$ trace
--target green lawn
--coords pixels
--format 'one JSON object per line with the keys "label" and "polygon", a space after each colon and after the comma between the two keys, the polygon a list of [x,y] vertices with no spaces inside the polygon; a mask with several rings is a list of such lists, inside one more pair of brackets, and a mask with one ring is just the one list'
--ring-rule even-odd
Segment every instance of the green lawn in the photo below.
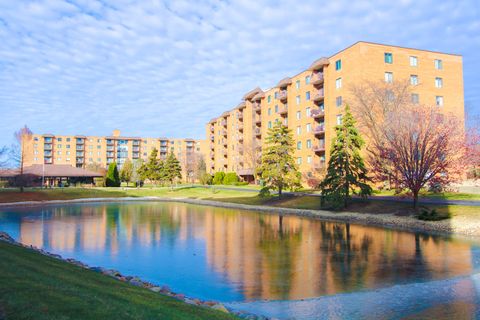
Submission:
{"label": "green lawn", "polygon": [[154,293],[149,290],[133,286],[95,272],[72,265],[59,260],[44,256],[36,252],[0,241],[0,319],[135,319],[237,319],[232,316],[221,312],[202,307],[193,306],[169,297]]}
{"label": "green lawn", "polygon": [[[420,198],[429,199],[429,198],[433,199],[456,200],[480,200],[480,194],[466,193],[448,192],[436,193],[425,191],[420,192]],[[373,195],[384,196],[394,196],[394,190],[376,190]]]}

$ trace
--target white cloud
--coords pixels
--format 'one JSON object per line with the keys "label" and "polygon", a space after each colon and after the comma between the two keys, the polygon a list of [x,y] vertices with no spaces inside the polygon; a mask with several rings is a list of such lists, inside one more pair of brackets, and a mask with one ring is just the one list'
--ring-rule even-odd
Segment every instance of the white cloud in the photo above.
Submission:
{"label": "white cloud", "polygon": [[12,132],[25,123],[36,132],[107,134],[119,127],[126,135],[203,137],[206,121],[237,104],[244,93],[258,85],[266,88],[276,84],[280,78],[299,72],[320,56],[328,56],[360,39],[464,54],[466,102],[469,108],[478,110],[480,103],[478,77],[480,66],[477,57],[480,47],[480,17],[476,1],[387,1],[269,1],[265,2],[249,0],[223,2],[211,1],[113,1],[81,0],[71,1],[49,0],[27,2],[0,0],[0,145],[9,143]]}

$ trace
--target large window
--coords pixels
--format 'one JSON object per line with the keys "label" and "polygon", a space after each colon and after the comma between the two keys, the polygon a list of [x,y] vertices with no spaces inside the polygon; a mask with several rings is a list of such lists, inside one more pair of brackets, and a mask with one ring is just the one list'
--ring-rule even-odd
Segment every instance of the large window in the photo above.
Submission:
{"label": "large window", "polygon": [[340,89],[342,86],[342,78],[337,78],[335,84],[336,82],[336,89]]}
{"label": "large window", "polygon": [[342,62],[341,59],[337,60],[335,63],[335,67],[336,71],[337,71],[341,70],[342,66]]}
{"label": "large window", "polygon": [[439,77],[436,77],[435,80],[435,87],[438,88],[442,88],[443,86],[443,79]]}
{"label": "large window", "polygon": [[384,53],[384,59],[385,63],[392,64],[393,62],[393,54],[391,53],[386,53],[388,52]]}
{"label": "large window", "polygon": [[311,149],[312,145],[312,143],[310,139],[309,138],[306,142],[306,147],[307,149]]}
{"label": "large window", "polygon": [[311,77],[310,76],[306,76],[305,79],[305,83],[306,85],[310,84]]}
{"label": "large window", "polygon": [[306,116],[309,117],[310,117],[311,113],[311,111],[310,107],[307,107],[306,110]]}
{"label": "large window", "polygon": [[415,67],[419,66],[418,65],[418,60],[416,56],[410,56],[410,66]]}
{"label": "large window", "polygon": [[336,121],[337,125],[341,125],[342,124],[343,116],[344,115],[340,114],[336,116]]}
{"label": "large window", "polygon": [[411,75],[410,78],[410,84],[415,86],[418,85],[418,76],[416,75]]}
{"label": "large window", "polygon": [[435,69],[439,70],[443,69],[443,64],[442,60],[438,59],[435,59],[434,61]]}
{"label": "large window", "polygon": [[302,148],[302,142],[300,141],[298,142],[297,143],[297,150],[301,150]]}
{"label": "large window", "polygon": [[296,96],[296,104],[299,105],[300,103],[300,96]]}
{"label": "large window", "polygon": [[444,100],[443,96],[436,96],[436,105],[439,106],[443,106],[444,104]]}
{"label": "large window", "polygon": [[300,87],[300,80],[296,80],[296,84],[294,85],[296,85],[296,89],[299,89]]}
{"label": "large window", "polygon": [[301,113],[302,112],[298,111],[296,113],[296,119],[299,120],[301,119]]}
{"label": "large window", "polygon": [[338,96],[337,98],[336,96],[336,106],[338,107],[342,106],[342,96]]}
{"label": "large window", "polygon": [[297,126],[296,131],[297,135],[301,135],[301,126]]}
{"label": "large window", "polygon": [[390,83],[394,82],[393,81],[393,73],[391,72],[385,72],[385,82]]}
{"label": "large window", "polygon": [[307,91],[306,94],[306,100],[309,101],[310,99],[310,91]]}

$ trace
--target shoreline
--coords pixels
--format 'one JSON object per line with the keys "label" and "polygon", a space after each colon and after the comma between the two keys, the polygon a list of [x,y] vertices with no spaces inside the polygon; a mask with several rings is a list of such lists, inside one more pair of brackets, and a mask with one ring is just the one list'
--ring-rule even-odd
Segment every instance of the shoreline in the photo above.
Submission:
{"label": "shoreline", "polygon": [[382,214],[347,212],[336,212],[324,210],[317,210],[286,208],[270,206],[241,204],[230,202],[185,198],[179,197],[177,198],[149,196],[151,197],[129,197],[107,198],[87,198],[64,200],[28,201],[5,203],[0,203],[0,208],[17,207],[32,207],[45,205],[68,204],[72,203],[119,202],[147,201],[158,202],[173,202],[217,207],[262,212],[268,214],[276,214],[289,215],[309,218],[333,222],[350,223],[368,226],[380,227],[394,230],[414,232],[421,232],[443,236],[449,236],[464,237],[475,240],[480,239],[480,220],[474,224],[472,221],[460,221],[452,223],[454,218],[438,221],[422,221],[410,216],[398,216],[390,214]]}

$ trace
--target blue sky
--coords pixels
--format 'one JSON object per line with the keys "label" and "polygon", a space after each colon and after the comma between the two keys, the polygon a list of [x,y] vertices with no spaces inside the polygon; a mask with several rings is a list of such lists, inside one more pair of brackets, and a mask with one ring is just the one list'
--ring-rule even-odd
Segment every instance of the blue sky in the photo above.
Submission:
{"label": "blue sky", "polygon": [[462,54],[464,58],[465,102],[470,121],[480,113],[480,4],[479,0],[463,1],[348,1],[311,1],[307,0],[263,1],[198,1],[54,0],[29,1],[17,0],[0,0],[0,145],[11,144],[14,130],[26,124],[36,133],[107,135],[116,127],[126,135],[186,137],[205,137],[204,124],[213,117],[236,105],[244,94],[257,85],[266,88],[273,86],[282,78],[305,69],[316,58],[330,55],[359,40],[369,41]]}

